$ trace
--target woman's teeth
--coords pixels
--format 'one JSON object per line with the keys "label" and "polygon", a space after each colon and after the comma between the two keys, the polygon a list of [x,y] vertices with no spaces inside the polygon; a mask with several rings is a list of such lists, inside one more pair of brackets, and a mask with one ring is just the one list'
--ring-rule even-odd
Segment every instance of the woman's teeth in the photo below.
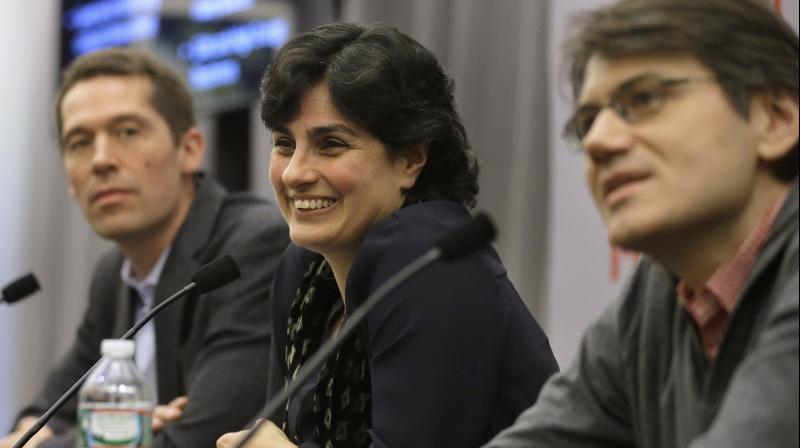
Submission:
{"label": "woman's teeth", "polygon": [[327,199],[323,199],[309,200],[306,199],[302,200],[294,200],[294,205],[296,209],[301,210],[310,210],[321,209],[329,207],[334,201]]}

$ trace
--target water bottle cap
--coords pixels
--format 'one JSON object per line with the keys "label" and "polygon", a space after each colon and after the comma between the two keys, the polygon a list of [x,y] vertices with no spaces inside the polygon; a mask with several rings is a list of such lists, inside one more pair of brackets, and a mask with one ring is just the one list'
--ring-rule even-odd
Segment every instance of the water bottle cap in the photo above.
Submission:
{"label": "water bottle cap", "polygon": [[101,343],[101,352],[103,356],[118,358],[129,358],[133,356],[135,351],[135,342],[132,340],[110,339],[104,339]]}

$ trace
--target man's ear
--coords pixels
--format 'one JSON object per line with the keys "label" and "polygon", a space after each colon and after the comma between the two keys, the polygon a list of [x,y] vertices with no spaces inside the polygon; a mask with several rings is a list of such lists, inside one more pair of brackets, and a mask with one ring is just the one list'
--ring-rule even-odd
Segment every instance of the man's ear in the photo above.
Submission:
{"label": "man's ear", "polygon": [[759,141],[757,149],[759,159],[766,162],[773,162],[781,159],[792,150],[798,141],[798,134],[800,127],[799,121],[798,100],[793,94],[787,93],[774,92],[767,94],[760,94],[754,97],[755,102],[751,108],[751,121],[756,125],[759,136]]}
{"label": "man's ear", "polygon": [[177,149],[179,152],[179,157],[182,173],[187,174],[191,174],[197,172],[201,168],[206,150],[206,141],[204,136],[200,130],[195,126],[186,131],[180,141]]}
{"label": "man's ear", "polygon": [[402,150],[396,157],[394,162],[401,179],[401,189],[408,190],[414,186],[419,175],[427,163],[428,157],[428,144],[417,144]]}

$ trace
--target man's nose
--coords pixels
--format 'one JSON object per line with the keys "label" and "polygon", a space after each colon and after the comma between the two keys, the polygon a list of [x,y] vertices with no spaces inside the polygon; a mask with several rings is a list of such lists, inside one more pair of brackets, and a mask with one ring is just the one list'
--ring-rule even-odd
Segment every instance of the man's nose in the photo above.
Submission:
{"label": "man's nose", "polygon": [[626,121],[617,113],[609,108],[605,108],[599,112],[582,142],[583,147],[588,156],[595,160],[601,160],[627,151],[633,146],[634,136],[632,125]]}
{"label": "man's nose", "polygon": [[104,173],[117,167],[117,148],[115,148],[113,140],[104,134],[100,134],[95,137],[93,147],[94,145],[92,156],[92,167],[95,172]]}

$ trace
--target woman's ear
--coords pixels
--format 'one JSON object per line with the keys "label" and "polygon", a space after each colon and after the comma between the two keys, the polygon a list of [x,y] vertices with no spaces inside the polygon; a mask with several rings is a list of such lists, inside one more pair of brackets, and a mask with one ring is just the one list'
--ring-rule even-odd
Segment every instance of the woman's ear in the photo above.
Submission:
{"label": "woman's ear", "polygon": [[798,144],[799,117],[797,97],[788,93],[774,92],[774,93],[758,95],[755,99],[757,102],[751,110],[751,121],[755,122],[758,127],[759,139],[757,150],[760,160],[768,162],[779,160],[791,151]]}
{"label": "woman's ear", "polygon": [[427,144],[417,144],[404,149],[396,157],[394,163],[400,177],[400,187],[404,190],[409,190],[414,186],[419,175],[424,168],[427,162],[429,149]]}

